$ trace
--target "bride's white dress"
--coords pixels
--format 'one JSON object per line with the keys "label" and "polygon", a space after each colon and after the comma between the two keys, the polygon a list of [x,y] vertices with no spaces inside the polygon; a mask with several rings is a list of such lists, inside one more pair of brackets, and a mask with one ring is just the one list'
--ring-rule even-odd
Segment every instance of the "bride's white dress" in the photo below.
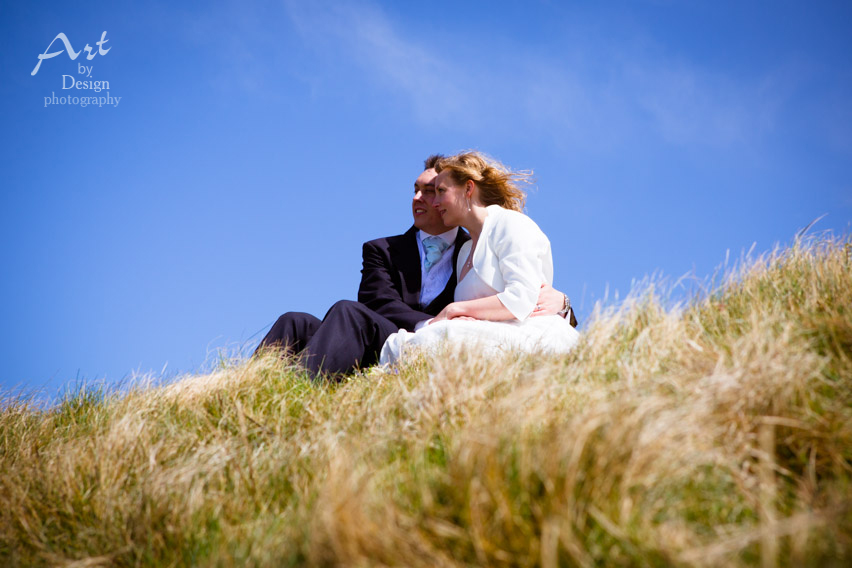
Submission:
{"label": "bride's white dress", "polygon": [[[488,356],[505,352],[549,352],[564,353],[571,349],[580,337],[578,333],[561,315],[546,316],[526,317],[522,321],[492,322],[494,321],[454,319],[429,324],[414,332],[403,330],[391,335],[382,348],[379,362],[383,364],[395,362],[409,352],[435,349],[445,344],[454,345],[462,344],[474,346]],[[503,269],[502,277],[495,280],[504,283],[504,289],[522,280],[528,288],[534,285],[535,289],[526,291],[534,306],[540,284],[552,282],[552,270],[547,270],[550,259],[549,241],[529,218],[520,226],[524,230],[513,231],[515,216],[523,216],[513,212],[508,221],[504,219],[506,210],[489,211],[490,222],[486,221],[477,249],[484,248],[483,252],[477,250],[474,255],[474,266],[457,285],[454,297],[456,301],[470,300],[496,295],[504,301],[499,290],[488,284],[477,271],[478,266],[489,264],[487,256],[498,254],[489,252],[488,239],[496,236],[500,239],[512,238],[512,243],[499,242],[490,249],[496,248],[509,258],[519,249],[528,251],[530,226],[534,227],[538,253],[544,259],[540,262],[499,263],[499,257],[492,264]],[[458,259],[459,267],[466,262],[471,247],[468,241],[461,250]],[[512,269],[522,268],[525,274],[514,274]],[[542,242],[546,243],[546,251],[541,252]]]}

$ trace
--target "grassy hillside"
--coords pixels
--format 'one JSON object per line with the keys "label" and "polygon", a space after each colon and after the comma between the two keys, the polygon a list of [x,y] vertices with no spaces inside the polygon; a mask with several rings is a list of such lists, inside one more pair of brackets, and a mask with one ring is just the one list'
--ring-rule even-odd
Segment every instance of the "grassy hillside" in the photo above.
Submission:
{"label": "grassy hillside", "polygon": [[0,565],[403,565],[407,566],[508,565],[579,566],[610,565],[850,565],[852,555],[852,246],[833,238],[799,244],[745,265],[717,292],[680,309],[664,309],[651,291],[592,317],[580,345],[567,357],[509,355],[493,360],[450,348],[440,359],[413,361],[398,370],[374,370],[333,386],[311,384],[274,356],[231,364],[211,374],[117,396],[81,391],[49,411],[40,411],[19,400],[6,400],[0,413]]}

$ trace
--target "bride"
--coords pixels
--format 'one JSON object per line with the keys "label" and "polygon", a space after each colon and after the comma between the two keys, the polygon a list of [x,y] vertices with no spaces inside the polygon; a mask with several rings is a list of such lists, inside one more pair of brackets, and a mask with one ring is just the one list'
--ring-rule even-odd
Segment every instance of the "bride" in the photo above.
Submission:
{"label": "bride", "polygon": [[532,317],[542,282],[552,285],[553,271],[550,242],[537,225],[521,212],[526,196],[517,183],[528,179],[529,174],[513,172],[501,164],[477,152],[466,152],[442,159],[437,165],[435,206],[447,226],[463,226],[472,238],[463,245],[458,256],[457,271],[459,282],[455,290],[455,301],[413,333],[402,329],[388,338],[381,351],[380,363],[392,363],[411,350],[435,348],[445,342],[475,344],[489,354],[506,350],[566,352],[578,341],[579,333],[560,315]]}

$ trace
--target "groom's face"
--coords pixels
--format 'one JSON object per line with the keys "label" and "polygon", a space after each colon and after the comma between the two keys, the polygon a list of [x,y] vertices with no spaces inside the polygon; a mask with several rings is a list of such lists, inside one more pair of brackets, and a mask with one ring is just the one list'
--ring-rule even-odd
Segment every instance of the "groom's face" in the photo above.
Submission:
{"label": "groom's face", "polygon": [[434,169],[426,169],[416,180],[414,186],[414,195],[412,205],[412,210],[415,227],[429,234],[436,235],[445,232],[451,228],[446,226],[437,210],[433,207],[433,203],[435,196],[435,179],[437,175]]}

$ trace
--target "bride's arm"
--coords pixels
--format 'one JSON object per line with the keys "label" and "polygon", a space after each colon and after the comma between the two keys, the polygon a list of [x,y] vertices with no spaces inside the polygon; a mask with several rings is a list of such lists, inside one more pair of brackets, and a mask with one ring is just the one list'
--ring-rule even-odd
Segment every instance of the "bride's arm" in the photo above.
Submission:
{"label": "bride's arm", "polygon": [[516,319],[514,315],[510,312],[500,300],[497,295],[494,295],[478,299],[454,302],[445,307],[430,323],[434,323],[445,319],[466,318],[494,321],[508,321]]}
{"label": "bride's arm", "polygon": [[[538,300],[542,282],[552,280],[552,264],[549,241],[534,222],[524,215],[504,212],[496,221],[490,234],[481,238],[479,246],[484,246],[483,255],[496,257],[503,290],[494,295],[474,300],[454,302],[447,306],[432,322],[463,317],[493,321],[522,321],[532,313]],[[490,278],[486,275],[486,282],[493,286]]]}
{"label": "bride's arm", "polygon": [[528,217],[522,214],[506,211],[501,223],[496,224],[489,243],[491,250],[498,262],[502,284],[496,297],[513,316],[516,321],[523,321],[532,314],[539,299],[541,284],[552,282],[552,262],[550,242],[537,225]]}

